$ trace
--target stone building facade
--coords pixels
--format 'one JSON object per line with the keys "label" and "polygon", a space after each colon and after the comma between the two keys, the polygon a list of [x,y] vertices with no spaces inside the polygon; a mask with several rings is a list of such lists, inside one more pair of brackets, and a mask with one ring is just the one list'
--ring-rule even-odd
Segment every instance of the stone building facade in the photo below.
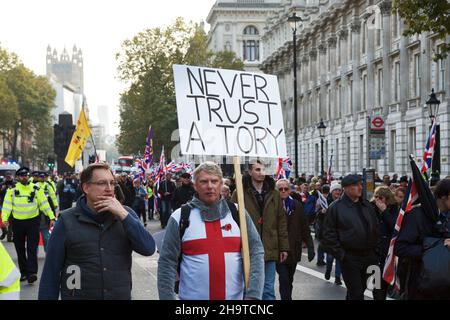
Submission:
{"label": "stone building facade", "polygon": [[226,50],[235,52],[238,58],[243,61],[247,71],[260,72],[259,67],[260,63],[264,60],[264,52],[260,40],[267,18],[276,13],[279,8],[281,0],[217,0],[211,9],[206,21],[210,26],[210,30],[208,36],[208,48],[214,52]]}
{"label": "stone building facade", "polygon": [[[426,103],[433,87],[441,103],[439,113],[441,132],[441,177],[450,175],[450,122],[449,103],[450,81],[449,58],[435,62],[433,57],[442,42],[435,35],[426,33],[410,37],[403,36],[404,24],[397,14],[392,13],[392,1],[366,0],[283,0],[277,13],[269,18],[261,40],[266,58],[260,66],[264,72],[278,75],[289,155],[294,159],[293,37],[287,18],[294,12],[304,20],[297,31],[297,48],[299,173],[320,174],[320,139],[317,126],[322,118],[327,127],[324,145],[325,170],[329,159],[333,153],[333,174],[338,177],[349,172],[360,172],[369,165],[381,174],[406,174],[410,172],[408,155],[413,153],[418,161],[422,157],[430,125]],[[367,161],[367,117],[382,116],[386,124],[386,133],[385,137],[386,155],[384,159]]]}

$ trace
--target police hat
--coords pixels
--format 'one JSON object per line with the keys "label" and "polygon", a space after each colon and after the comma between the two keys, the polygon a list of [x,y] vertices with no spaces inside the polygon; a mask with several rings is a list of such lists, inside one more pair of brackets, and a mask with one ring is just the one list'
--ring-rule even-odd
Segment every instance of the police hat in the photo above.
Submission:
{"label": "police hat", "polygon": [[30,169],[26,167],[23,167],[19,168],[16,172],[16,176],[20,176],[29,175],[30,171]]}
{"label": "police hat", "polygon": [[32,171],[30,175],[34,177],[35,176],[39,176],[40,172],[41,171],[33,171],[33,173]]}
{"label": "police hat", "polygon": [[351,185],[356,184],[362,181],[362,177],[360,175],[354,174],[349,174],[343,178],[341,183],[342,187],[346,187]]}
{"label": "police hat", "polygon": [[39,177],[44,178],[49,176],[50,175],[46,172],[42,171],[40,172],[39,173]]}

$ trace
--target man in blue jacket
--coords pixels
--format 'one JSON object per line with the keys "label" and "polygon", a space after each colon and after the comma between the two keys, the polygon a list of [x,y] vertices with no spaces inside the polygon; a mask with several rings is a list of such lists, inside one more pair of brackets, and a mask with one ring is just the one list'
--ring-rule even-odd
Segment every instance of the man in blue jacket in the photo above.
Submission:
{"label": "man in blue jacket", "polygon": [[84,194],[77,202],[76,207],[63,211],[60,215],[49,240],[45,263],[39,289],[39,299],[58,299],[59,294],[63,300],[105,300],[117,299],[124,300],[131,299],[132,278],[131,274],[132,258],[132,250],[147,257],[155,252],[155,242],[151,235],[140,222],[135,212],[131,209],[122,205],[114,196],[114,191],[116,182],[109,165],[101,163],[96,163],[88,166],[81,174],[81,186]]}

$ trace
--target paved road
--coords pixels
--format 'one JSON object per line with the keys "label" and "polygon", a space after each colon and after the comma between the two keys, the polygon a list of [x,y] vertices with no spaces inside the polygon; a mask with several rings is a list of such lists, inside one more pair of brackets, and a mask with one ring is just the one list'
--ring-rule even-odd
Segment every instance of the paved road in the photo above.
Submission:
{"label": "paved road", "polygon": [[[293,300],[341,300],[345,299],[346,290],[344,286],[339,286],[335,285],[333,276],[328,282],[323,277],[324,267],[317,267],[315,261],[308,263],[306,253],[301,261],[298,265],[294,280]],[[158,254],[156,253],[150,257],[144,257],[133,252],[133,265],[132,269],[133,285],[132,298],[135,300],[158,300],[157,285],[157,266]],[[21,287],[21,300],[36,300],[38,295],[39,280],[35,284],[29,285],[25,280]],[[5,239],[3,243],[17,265],[17,258],[14,247],[12,243],[7,243]],[[147,226],[148,230],[153,234],[161,230],[159,225],[159,221],[151,221]],[[42,271],[45,258],[45,254],[42,247],[39,251],[39,279]],[[276,293],[277,299],[280,299],[278,288],[278,277],[276,283]],[[371,293],[367,292],[367,299],[371,298]]]}

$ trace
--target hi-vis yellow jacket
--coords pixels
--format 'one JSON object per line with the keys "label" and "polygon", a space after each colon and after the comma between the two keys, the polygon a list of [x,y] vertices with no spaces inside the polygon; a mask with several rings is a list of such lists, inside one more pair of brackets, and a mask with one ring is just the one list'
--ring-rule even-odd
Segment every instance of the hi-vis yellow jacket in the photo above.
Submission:
{"label": "hi-vis yellow jacket", "polygon": [[40,187],[33,183],[28,183],[28,185],[23,185],[22,183],[18,182],[14,188],[8,190],[5,196],[2,211],[2,221],[8,221],[11,213],[16,220],[26,220],[34,218],[38,216],[40,211],[49,217],[50,220],[54,220],[55,217],[44,193]]}
{"label": "hi-vis yellow jacket", "polygon": [[0,300],[20,300],[20,273],[18,269],[17,269],[8,253],[0,242]]}
{"label": "hi-vis yellow jacket", "polygon": [[48,201],[52,201],[52,203],[55,209],[58,208],[58,203],[55,192],[53,188],[53,187],[49,181],[46,181],[42,182],[38,182],[37,184],[44,192],[44,193],[47,197],[47,199],[51,199]]}

